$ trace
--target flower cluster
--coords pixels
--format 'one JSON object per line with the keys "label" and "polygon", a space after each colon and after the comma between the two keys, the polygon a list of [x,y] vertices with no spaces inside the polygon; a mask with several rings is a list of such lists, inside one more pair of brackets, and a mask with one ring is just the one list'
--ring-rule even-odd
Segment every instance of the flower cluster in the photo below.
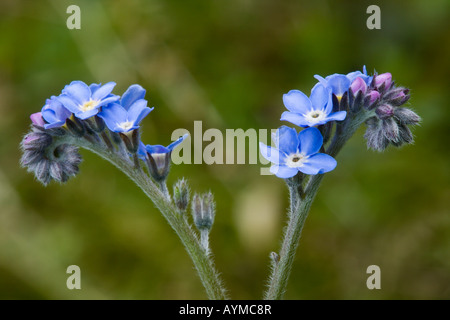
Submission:
{"label": "flower cluster", "polygon": [[[139,166],[138,159],[142,159],[149,167],[149,172],[155,180],[164,180],[168,173],[170,161],[170,152],[161,151],[159,146],[142,148],[143,144],[140,140],[140,122],[154,109],[147,106],[145,98],[146,91],[138,84],[131,85],[121,96],[111,93],[116,85],[113,81],[105,84],[95,84],[88,85],[81,81],[73,81],[62,90],[60,95],[47,99],[40,112],[35,113],[30,116],[32,123],[32,131],[24,137],[21,146],[23,153],[21,164],[33,172],[39,181],[46,185],[52,180],[63,182],[67,181],[70,176],[76,175],[81,158],[78,153],[76,145],[84,145],[93,150],[104,150],[115,153],[128,161],[134,161],[134,165]],[[171,151],[175,146],[182,142],[185,137],[181,137],[166,149]],[[150,162],[145,159],[156,159],[156,161]]]}
{"label": "flower cluster", "polygon": [[280,120],[289,122],[304,129],[298,135],[295,129],[284,126],[278,129],[275,135],[275,149],[260,143],[260,150],[263,156],[272,163],[271,172],[281,178],[292,178],[300,172],[311,175],[329,172],[336,167],[336,161],[327,152],[325,145],[330,139],[335,124],[334,141],[342,141],[351,136],[359,125],[365,122],[368,127],[365,136],[368,147],[379,151],[383,150],[390,144],[397,146],[414,141],[408,125],[414,125],[420,123],[420,117],[411,110],[400,106],[406,103],[409,99],[409,89],[395,86],[390,73],[368,75],[365,66],[362,71],[357,71],[346,74],[334,74],[326,77],[314,76],[318,81],[312,89],[309,97],[299,90],[292,90],[283,95],[283,102],[288,111],[282,113]]}

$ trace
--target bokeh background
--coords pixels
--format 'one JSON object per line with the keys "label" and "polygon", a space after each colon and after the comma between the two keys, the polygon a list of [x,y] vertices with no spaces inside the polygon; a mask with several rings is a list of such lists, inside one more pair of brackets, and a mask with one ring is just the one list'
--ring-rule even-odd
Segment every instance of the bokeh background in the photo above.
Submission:
{"label": "bokeh background", "polygon": [[[281,125],[282,95],[293,88],[308,92],[316,81],[312,76],[355,71],[366,65],[369,71],[391,72],[397,83],[411,88],[411,107],[423,117],[423,124],[415,129],[416,143],[399,149],[390,148],[381,154],[366,149],[362,127],[338,157],[338,168],[327,175],[307,220],[286,295],[286,299],[450,299],[449,125],[450,115],[450,2],[446,0],[424,1],[277,1],[273,0],[185,1],[160,0],[100,1],[25,1],[1,0],[0,5],[0,299],[205,299],[206,295],[189,259],[178,239],[153,205],[135,185],[109,163],[84,150],[80,174],[65,185],[53,184],[43,187],[19,165],[19,142],[30,126],[29,115],[40,110],[47,98],[60,92],[71,80],[81,80],[87,83],[116,81],[116,93],[121,94],[130,84],[138,83],[147,89],[147,99],[155,109],[143,122],[143,140],[150,144],[169,144],[173,129],[185,128],[192,132],[194,120],[203,120],[203,129],[276,128]],[[281,178],[260,175],[260,165],[192,165],[172,166],[169,185],[184,175],[197,193],[212,190],[217,201],[217,215],[211,238],[215,260],[233,299],[261,299],[269,272],[269,253],[279,249],[287,204],[287,191]],[[81,268],[82,290],[68,290],[66,268],[73,263]],[[381,30],[368,30],[366,7],[375,3],[381,7]],[[71,3],[81,7],[81,30],[68,30],[66,9]],[[368,290],[366,268],[373,264],[381,267],[381,290]]]}

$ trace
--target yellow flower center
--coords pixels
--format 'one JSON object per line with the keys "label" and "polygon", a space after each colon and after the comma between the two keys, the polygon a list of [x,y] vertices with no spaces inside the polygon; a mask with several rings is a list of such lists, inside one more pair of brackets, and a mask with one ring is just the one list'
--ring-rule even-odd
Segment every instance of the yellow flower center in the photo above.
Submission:
{"label": "yellow flower center", "polygon": [[90,99],[90,100],[86,102],[82,105],[80,106],[80,110],[84,112],[92,110],[98,106],[99,101]]}

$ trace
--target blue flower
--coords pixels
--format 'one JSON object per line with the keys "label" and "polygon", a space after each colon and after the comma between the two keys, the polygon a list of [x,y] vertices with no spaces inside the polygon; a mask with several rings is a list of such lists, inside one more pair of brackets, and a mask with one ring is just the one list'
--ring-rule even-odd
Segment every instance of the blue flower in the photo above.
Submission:
{"label": "blue flower", "polygon": [[289,111],[284,112],[281,117],[281,120],[288,121],[298,126],[305,127],[311,127],[317,125],[322,125],[330,121],[341,121],[345,119],[346,115],[346,111],[332,112],[333,105],[331,92],[322,85],[318,84],[312,90],[309,99],[305,94],[298,90],[292,90],[283,95],[283,101],[285,106]]}
{"label": "blue flower", "polygon": [[184,135],[173,142],[166,147],[161,145],[145,145],[144,143],[140,142],[139,148],[138,151],[138,155],[141,159],[145,159],[147,155],[147,154],[159,156],[157,155],[163,155],[171,153],[173,149],[181,143],[182,141],[188,137],[188,134],[186,134]]}
{"label": "blue flower", "polygon": [[170,164],[170,160],[171,154],[173,149],[181,143],[189,134],[186,134],[176,140],[166,147],[161,145],[144,145],[141,141],[137,153],[138,157],[143,160],[146,161],[151,175],[156,181],[161,181],[165,180],[169,172]]}
{"label": "blue flower", "polygon": [[44,106],[41,111],[42,117],[45,121],[44,128],[47,129],[59,127],[63,126],[66,122],[66,120],[70,117],[72,113],[64,107],[62,103],[58,99],[57,97],[53,96],[51,98],[46,100],[46,104]]}
{"label": "blue flower", "polygon": [[104,120],[107,127],[112,131],[125,133],[139,128],[139,124],[145,116],[147,116],[154,108],[147,107],[147,102],[144,98],[146,91],[139,85],[131,85],[123,95],[119,103],[113,103],[103,108],[101,112],[97,115]]}
{"label": "blue flower", "polygon": [[364,80],[367,85],[370,85],[372,78],[371,76],[367,75],[367,71],[365,65],[363,68],[363,72],[359,71],[351,72],[346,75],[342,74],[335,74],[328,76],[324,78],[318,75],[313,76],[320,82],[315,86],[321,84],[327,88],[331,89],[332,93],[336,95],[339,101],[345,92],[347,92],[353,81],[358,77]]}
{"label": "blue flower", "polygon": [[60,102],[64,105],[64,107],[74,114],[78,119],[84,120],[95,115],[100,111],[100,107],[105,106],[111,103],[118,101],[120,97],[116,95],[110,94],[116,84],[113,82],[106,83],[105,85],[95,84],[88,85],[81,81],[74,81],[63,89],[62,93],[58,98]]}
{"label": "blue flower", "polygon": [[273,148],[260,142],[260,149],[261,153],[265,158],[273,163],[270,169],[272,173],[281,178],[289,178],[295,176],[299,171],[305,174],[312,175],[325,173],[334,169],[337,164],[336,160],[332,157],[319,151],[323,143],[323,138],[320,132],[317,128],[313,127],[305,129],[297,134],[296,130],[283,125],[276,132],[274,141],[277,148]]}

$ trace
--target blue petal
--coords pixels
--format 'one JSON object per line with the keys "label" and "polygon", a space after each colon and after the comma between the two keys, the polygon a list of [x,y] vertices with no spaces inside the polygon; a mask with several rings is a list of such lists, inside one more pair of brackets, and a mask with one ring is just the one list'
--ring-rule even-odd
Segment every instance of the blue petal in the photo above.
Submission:
{"label": "blue petal", "polygon": [[337,74],[330,77],[327,82],[327,87],[331,88],[333,93],[338,96],[339,96],[345,93],[349,88],[351,84],[350,80],[344,75],[338,74]]}
{"label": "blue petal", "polygon": [[147,152],[145,144],[141,141],[140,140],[137,153],[139,158],[143,160],[146,160],[147,156]]}
{"label": "blue petal", "polygon": [[299,143],[296,130],[292,128],[285,126],[281,126],[276,132],[276,139],[279,151],[283,152],[287,155],[294,153],[296,153],[298,149]]}
{"label": "blue petal", "polygon": [[140,85],[135,84],[130,86],[122,96],[121,100],[121,104],[124,108],[128,110],[135,101],[145,98],[146,90],[141,87]]}
{"label": "blue petal", "polygon": [[185,134],[181,137],[179,138],[175,141],[170,144],[167,148],[168,149],[171,151],[185,139],[190,135],[186,133],[187,134]]}
{"label": "blue petal", "polygon": [[286,166],[272,165],[270,168],[270,172],[276,175],[277,177],[287,179],[285,178],[290,178],[298,174],[298,169],[296,168],[291,168]]}
{"label": "blue petal", "polygon": [[336,167],[337,163],[335,159],[329,155],[322,153],[318,153],[311,156],[304,162],[303,166],[298,169],[307,174],[312,174],[325,173],[331,171]]}
{"label": "blue petal", "polygon": [[302,127],[306,127],[310,126],[310,123],[306,120],[304,116],[300,114],[287,111],[286,111],[282,113],[280,120],[285,121],[291,122],[293,124]]}
{"label": "blue petal", "polygon": [[[142,99],[135,101],[128,110],[128,117],[129,121],[131,121],[137,124],[139,124],[145,116],[147,116],[153,109],[147,107],[147,101],[143,99]],[[123,108],[126,110],[125,106]]]}
{"label": "blue petal", "polygon": [[116,103],[112,104],[111,104],[107,107],[102,109],[102,111],[97,115],[100,117],[105,121],[105,123],[110,130],[116,132],[120,132],[124,131],[117,127],[118,124],[129,121],[128,120],[128,113],[123,107]]}
{"label": "blue petal", "polygon": [[61,102],[64,107],[71,112],[74,113],[80,112],[79,106],[81,105],[71,97],[67,95],[60,95],[57,99]]}
{"label": "blue petal", "polygon": [[278,165],[285,162],[285,155],[277,149],[266,145],[260,141],[259,145],[260,147],[260,151],[263,157],[271,162],[276,164]]}
{"label": "blue petal", "polygon": [[308,112],[312,109],[312,105],[311,102],[307,96],[302,92],[298,90],[292,90],[285,94],[283,96],[283,102],[285,106],[289,111],[297,113],[301,113],[303,114]]}
{"label": "blue petal", "polygon": [[328,115],[327,120],[328,121],[341,121],[345,119],[347,114],[347,112],[345,111],[337,111],[339,112],[332,113]]}
{"label": "blue petal", "polygon": [[97,108],[83,112],[74,113],[74,115],[78,118],[82,120],[85,120],[95,115],[99,112],[99,109]]}
{"label": "blue petal", "polygon": [[51,123],[45,124],[44,123],[44,128],[47,129],[55,128],[60,127],[64,125],[66,121],[65,120],[63,121],[56,121]]}
{"label": "blue petal", "polygon": [[319,129],[313,127],[302,130],[298,135],[299,145],[300,152],[306,155],[311,155],[317,153],[320,149],[323,143],[323,138],[319,130]]}
{"label": "blue petal", "polygon": [[89,85],[89,88],[91,92],[91,97],[101,86],[101,84],[93,83]]}
{"label": "blue petal", "polygon": [[96,107],[99,108],[103,106],[107,106],[109,104],[116,102],[120,99],[120,96],[114,95],[109,95],[109,96],[101,100],[100,101]]}
{"label": "blue petal", "polygon": [[169,150],[168,148],[161,145],[146,145],[146,147],[145,147],[148,153],[152,154],[159,153],[168,153],[172,150]]}
{"label": "blue petal", "polygon": [[82,104],[90,99],[91,95],[91,92],[89,88],[84,82],[80,81],[74,81],[69,85],[65,86],[65,87],[62,91],[62,93],[66,94],[73,99],[79,104]]}
{"label": "blue petal", "polygon": [[330,114],[332,112],[333,106],[333,101],[331,92],[330,92],[326,106],[324,109],[324,111],[326,114]]}
{"label": "blue petal", "polygon": [[101,100],[108,96],[112,91],[116,84],[115,82],[109,82],[104,85],[95,90],[95,91],[92,95],[92,99],[95,100]]}
{"label": "blue petal", "polygon": [[314,86],[311,92],[310,99],[312,106],[314,110],[325,110],[325,107],[328,102],[330,97],[331,97],[331,92],[327,89],[323,85],[319,83],[319,84]]}
{"label": "blue petal", "polygon": [[359,77],[363,78],[365,75],[360,71],[355,71],[350,73],[349,73],[345,76],[351,81],[349,82],[353,82],[357,77]]}

